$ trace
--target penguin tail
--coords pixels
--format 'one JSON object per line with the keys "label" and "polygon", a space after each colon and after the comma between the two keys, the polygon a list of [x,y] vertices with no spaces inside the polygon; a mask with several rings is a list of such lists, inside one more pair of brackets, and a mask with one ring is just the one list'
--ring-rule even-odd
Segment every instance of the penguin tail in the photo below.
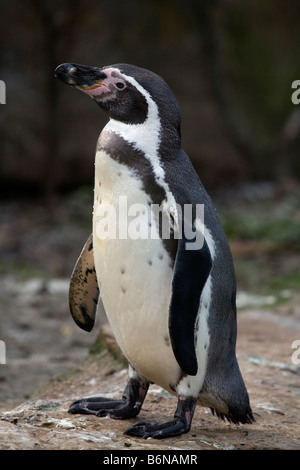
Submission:
{"label": "penguin tail", "polygon": [[249,407],[248,405],[242,413],[240,409],[230,408],[229,409],[228,413],[220,412],[214,408],[210,408],[213,415],[216,415],[219,419],[226,420],[231,423],[236,425],[241,424],[251,424],[256,421],[255,420],[250,406]]}

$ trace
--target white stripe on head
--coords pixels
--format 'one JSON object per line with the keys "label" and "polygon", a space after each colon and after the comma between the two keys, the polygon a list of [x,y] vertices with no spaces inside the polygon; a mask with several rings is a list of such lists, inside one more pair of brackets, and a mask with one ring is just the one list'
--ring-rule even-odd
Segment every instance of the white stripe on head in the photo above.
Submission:
{"label": "white stripe on head", "polygon": [[114,132],[143,152],[151,164],[155,177],[157,183],[165,190],[167,197],[167,204],[174,211],[176,211],[176,202],[174,197],[170,190],[169,186],[165,180],[165,172],[161,164],[159,153],[161,127],[161,123],[157,105],[148,91],[144,88],[132,77],[124,74],[119,69],[115,69],[145,97],[148,105],[148,112],[146,120],[140,124],[129,124],[111,119],[105,127],[105,129]]}
{"label": "white stripe on head", "polygon": [[148,105],[148,113],[147,118],[144,123],[138,124],[129,124],[111,119],[104,129],[115,132],[131,143],[137,148],[143,151],[147,157],[152,159],[158,156],[157,155],[160,143],[160,136],[161,126],[158,109],[156,104],[148,91],[143,88],[134,78],[123,74],[120,70],[115,69],[144,96]]}

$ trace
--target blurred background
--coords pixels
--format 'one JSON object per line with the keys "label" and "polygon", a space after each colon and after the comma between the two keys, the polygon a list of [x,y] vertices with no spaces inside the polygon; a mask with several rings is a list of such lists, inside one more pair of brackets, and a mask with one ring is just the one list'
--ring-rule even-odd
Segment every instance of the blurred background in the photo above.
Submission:
{"label": "blurred background", "polygon": [[54,69],[64,61],[100,66],[126,62],[150,69],[159,74],[168,82],[179,102],[182,112],[182,134],[183,146],[212,197],[228,235],[235,261],[239,291],[239,307],[289,305],[289,313],[298,308],[300,245],[300,106],[292,103],[292,82],[300,78],[300,9],[298,0],[184,0],[127,0],[52,0],[0,1],[0,79],[6,83],[6,105],[0,105],[0,316],[0,339],[5,341],[7,349],[7,366],[0,365],[0,397],[4,400],[29,394],[38,381],[71,365],[84,353],[93,340],[74,325],[68,310],[67,290],[69,278],[78,255],[91,230],[95,144],[99,133],[107,118],[89,98],[53,79]]}

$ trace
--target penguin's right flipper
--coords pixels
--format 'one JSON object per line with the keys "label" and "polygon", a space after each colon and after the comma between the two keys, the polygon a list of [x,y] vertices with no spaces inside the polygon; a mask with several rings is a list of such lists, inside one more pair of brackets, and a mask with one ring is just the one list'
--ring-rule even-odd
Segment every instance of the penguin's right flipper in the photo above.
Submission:
{"label": "penguin's right flipper", "polygon": [[99,288],[95,269],[93,247],[93,239],[91,234],[85,244],[73,270],[70,283],[69,292],[69,304],[71,313],[74,320],[79,327],[86,331],[91,331],[95,323],[97,307],[99,296]]}
{"label": "penguin's right flipper", "polygon": [[204,237],[202,246],[195,249],[188,249],[189,240],[182,236],[178,243],[172,283],[172,295],[170,303],[169,316],[169,328],[172,347],[176,359],[183,372],[188,375],[196,376],[198,369],[195,347],[195,328],[199,307],[201,294],[212,268],[212,259],[208,245]]}

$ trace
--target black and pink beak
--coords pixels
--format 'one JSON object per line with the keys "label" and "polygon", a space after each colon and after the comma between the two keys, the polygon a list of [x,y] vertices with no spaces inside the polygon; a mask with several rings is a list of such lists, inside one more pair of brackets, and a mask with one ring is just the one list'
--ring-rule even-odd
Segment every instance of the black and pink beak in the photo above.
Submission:
{"label": "black and pink beak", "polygon": [[65,63],[58,66],[55,71],[54,77],[59,79],[68,85],[77,88],[86,93],[90,95],[98,94],[98,90],[102,85],[102,81],[107,78],[107,75],[103,72],[101,68],[96,67],[70,63]]}

